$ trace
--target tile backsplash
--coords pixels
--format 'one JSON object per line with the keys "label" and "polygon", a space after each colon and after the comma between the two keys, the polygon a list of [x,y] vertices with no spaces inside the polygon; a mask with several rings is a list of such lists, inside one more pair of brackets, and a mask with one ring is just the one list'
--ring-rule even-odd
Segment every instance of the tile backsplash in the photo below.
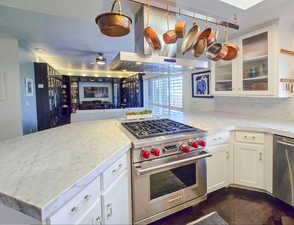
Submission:
{"label": "tile backsplash", "polygon": [[258,117],[267,118],[271,118],[279,120],[294,120],[294,98],[252,98],[246,97],[242,98],[238,97],[216,97],[214,103],[215,101],[215,111],[225,112]]}

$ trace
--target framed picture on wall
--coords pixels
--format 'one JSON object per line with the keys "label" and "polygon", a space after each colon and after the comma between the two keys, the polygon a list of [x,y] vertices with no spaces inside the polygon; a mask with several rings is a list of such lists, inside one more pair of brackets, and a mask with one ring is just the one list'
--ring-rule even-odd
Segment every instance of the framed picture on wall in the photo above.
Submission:
{"label": "framed picture on wall", "polygon": [[26,78],[25,81],[25,93],[27,97],[33,96],[34,95],[33,90],[33,79],[29,78]]}
{"label": "framed picture on wall", "polygon": [[210,81],[211,71],[201,71],[203,72],[192,73],[192,97],[199,98],[213,98],[213,97],[210,93]]}

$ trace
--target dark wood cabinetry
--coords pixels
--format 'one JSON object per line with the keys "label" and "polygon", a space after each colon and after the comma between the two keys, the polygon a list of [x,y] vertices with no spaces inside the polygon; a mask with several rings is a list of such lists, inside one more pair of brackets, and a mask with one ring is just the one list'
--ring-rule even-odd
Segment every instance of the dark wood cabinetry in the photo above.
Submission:
{"label": "dark wood cabinetry", "polygon": [[142,107],[144,106],[143,99],[143,75],[145,74],[139,74],[127,78],[123,78],[121,81],[121,107],[125,108],[136,107]]}
{"label": "dark wood cabinetry", "polygon": [[34,63],[35,71],[36,93],[37,113],[38,129],[39,131],[58,126],[70,123],[71,105],[70,85],[70,81],[69,77],[60,74],[49,65],[45,63]]}

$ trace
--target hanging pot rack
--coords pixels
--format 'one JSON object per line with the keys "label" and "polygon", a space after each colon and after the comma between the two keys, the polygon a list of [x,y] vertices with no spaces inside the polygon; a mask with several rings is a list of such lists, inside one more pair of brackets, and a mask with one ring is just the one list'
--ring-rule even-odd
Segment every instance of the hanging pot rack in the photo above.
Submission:
{"label": "hanging pot rack", "polygon": [[[172,12],[178,14],[180,11],[182,16],[183,15],[184,15],[188,17],[195,18],[198,20],[209,23],[222,26],[236,30],[239,30],[239,25],[234,22],[227,21],[219,19],[209,16],[198,13],[193,12],[188,10],[177,7],[171,6],[169,6],[169,12]],[[164,10],[166,10],[166,4],[158,1],[156,0],[149,0],[149,2],[148,4],[148,0],[129,0],[129,1],[141,4],[146,5],[150,4],[150,6],[156,8]]]}

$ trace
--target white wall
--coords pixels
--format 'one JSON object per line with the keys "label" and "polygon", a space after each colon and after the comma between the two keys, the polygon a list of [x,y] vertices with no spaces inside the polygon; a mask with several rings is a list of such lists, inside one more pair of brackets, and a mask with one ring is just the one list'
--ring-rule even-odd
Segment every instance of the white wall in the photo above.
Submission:
{"label": "white wall", "polygon": [[[34,60],[34,56],[26,47],[24,43],[19,42],[19,66],[20,70],[21,88],[22,111],[22,117],[23,135],[28,134],[37,131],[37,117],[36,100],[35,83]],[[29,78],[33,80],[33,96],[26,96],[25,79]]]}
{"label": "white wall", "polygon": [[[113,99],[112,94],[112,83],[106,82],[80,82],[79,85],[79,92],[80,102],[87,101],[94,101],[98,100],[103,101],[107,101],[112,103]],[[108,87],[109,89],[109,97],[107,98],[84,98],[84,87]]]}
{"label": "white wall", "polygon": [[11,38],[0,38],[0,73],[6,73],[6,79],[4,86],[6,86],[6,99],[0,101],[0,141],[6,139],[11,138],[22,135],[22,117],[21,112],[20,81],[18,59],[18,40]]}

